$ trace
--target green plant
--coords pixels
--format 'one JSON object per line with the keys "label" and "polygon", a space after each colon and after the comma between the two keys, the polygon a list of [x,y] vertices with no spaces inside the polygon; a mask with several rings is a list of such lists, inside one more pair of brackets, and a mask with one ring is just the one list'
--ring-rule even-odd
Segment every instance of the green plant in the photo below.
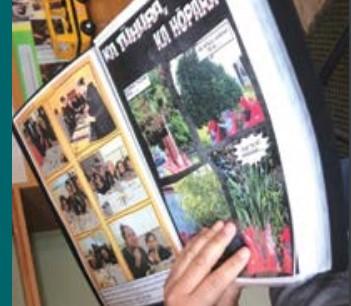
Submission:
{"label": "green plant", "polygon": [[225,72],[222,66],[215,64],[207,59],[199,61],[195,52],[191,51],[183,56],[179,61],[178,69],[176,74],[180,88],[182,100],[187,111],[192,118],[196,126],[200,128],[210,120],[220,116],[223,111],[234,108],[242,94],[241,88],[233,78]]}
{"label": "green plant", "polygon": [[268,173],[266,169],[263,165],[243,166],[235,179],[228,177],[227,182],[233,203],[237,216],[238,221],[243,228],[253,226],[264,231],[267,225],[271,225],[274,237],[277,237],[278,233],[282,230],[288,219],[288,211],[285,205],[283,195],[283,187],[279,180],[271,173]]}
{"label": "green plant", "polygon": [[230,210],[223,194],[219,181],[213,172],[208,167],[204,167],[176,184],[175,189],[182,199],[181,205],[187,215],[197,223],[200,227],[207,226],[211,226],[216,220],[226,220],[231,218]]}
{"label": "green plant", "polygon": [[151,86],[132,100],[130,104],[131,108],[136,120],[146,136],[148,142],[152,145],[157,144],[165,133],[164,129],[166,123],[178,146],[183,147],[189,146],[191,142],[190,132],[188,127],[179,111],[175,108],[172,102],[172,98],[169,90],[162,82],[159,69],[156,69],[149,74]]}

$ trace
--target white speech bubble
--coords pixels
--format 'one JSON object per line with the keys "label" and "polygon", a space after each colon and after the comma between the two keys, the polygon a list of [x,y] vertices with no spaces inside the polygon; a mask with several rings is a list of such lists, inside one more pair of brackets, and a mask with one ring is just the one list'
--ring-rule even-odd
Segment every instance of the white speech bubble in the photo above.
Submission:
{"label": "white speech bubble", "polygon": [[261,161],[261,159],[267,155],[267,150],[269,147],[269,141],[267,137],[264,137],[262,133],[256,135],[251,135],[247,137],[242,139],[235,147],[236,151],[235,154],[238,161],[242,162],[243,165],[248,164],[253,165]]}

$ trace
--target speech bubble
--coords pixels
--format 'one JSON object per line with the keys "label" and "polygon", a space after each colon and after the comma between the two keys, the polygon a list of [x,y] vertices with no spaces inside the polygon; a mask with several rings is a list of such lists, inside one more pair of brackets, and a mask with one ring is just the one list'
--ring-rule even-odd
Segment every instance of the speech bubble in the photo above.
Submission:
{"label": "speech bubble", "polygon": [[235,154],[238,161],[244,165],[248,164],[249,165],[253,165],[261,161],[263,157],[267,156],[267,150],[269,147],[269,140],[266,136],[265,138],[261,132],[260,134],[256,135],[253,134],[247,137],[242,139],[235,147],[236,151]]}

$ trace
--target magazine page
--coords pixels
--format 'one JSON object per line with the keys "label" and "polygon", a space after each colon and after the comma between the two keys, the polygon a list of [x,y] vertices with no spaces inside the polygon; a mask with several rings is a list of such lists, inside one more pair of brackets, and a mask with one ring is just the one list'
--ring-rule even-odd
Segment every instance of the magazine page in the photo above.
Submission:
{"label": "magazine page", "polygon": [[[112,84],[150,167],[181,239],[184,244],[203,227],[211,225],[218,219],[235,221],[240,230],[239,239],[251,249],[251,259],[241,279],[247,283],[288,283],[327,269],[330,263],[329,241],[320,237],[328,237],[328,220],[318,148],[303,97],[295,79],[269,7],[266,1],[226,1],[222,0],[196,1],[179,0],[175,1],[136,1],[96,38],[95,42]],[[275,83],[269,84],[271,78]]]}
{"label": "magazine page", "polygon": [[81,56],[31,99],[15,116],[14,123],[18,137],[24,148],[70,240],[77,257],[81,262],[93,288],[103,305],[145,305],[145,301],[157,302],[162,300],[162,289],[169,268],[180,245],[171,222],[162,204],[162,200],[151,180],[144,163],[134,146],[120,112],[108,87],[94,52],[90,51]]}

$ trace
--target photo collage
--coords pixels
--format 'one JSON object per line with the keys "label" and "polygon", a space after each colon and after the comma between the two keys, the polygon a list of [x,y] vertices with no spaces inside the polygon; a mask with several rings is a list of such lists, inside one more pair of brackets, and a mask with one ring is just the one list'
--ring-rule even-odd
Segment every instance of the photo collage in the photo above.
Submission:
{"label": "photo collage", "polygon": [[154,198],[143,176],[137,156],[131,145],[126,130],[120,128],[117,117],[110,103],[111,99],[107,93],[89,56],[85,55],[73,67],[64,71],[61,77],[53,82],[52,86],[28,106],[16,122],[24,144],[61,220],[72,239],[95,287],[99,290],[108,289],[123,283],[151,275],[169,268],[174,259],[175,246],[164,223]]}
{"label": "photo collage", "polygon": [[233,220],[238,226],[242,239],[251,250],[253,255],[244,275],[249,277],[272,276],[272,277],[290,275],[294,273],[294,267],[292,243],[292,229],[283,173],[272,126],[264,100],[251,66],[229,19],[224,19],[199,39],[188,50],[183,51],[168,61],[163,61],[150,71],[138,78],[124,89],[124,96],[141,136],[147,145],[145,149],[152,158],[150,164],[156,171],[167,206],[177,229],[180,238],[184,244],[203,227],[212,225],[216,220]]}

